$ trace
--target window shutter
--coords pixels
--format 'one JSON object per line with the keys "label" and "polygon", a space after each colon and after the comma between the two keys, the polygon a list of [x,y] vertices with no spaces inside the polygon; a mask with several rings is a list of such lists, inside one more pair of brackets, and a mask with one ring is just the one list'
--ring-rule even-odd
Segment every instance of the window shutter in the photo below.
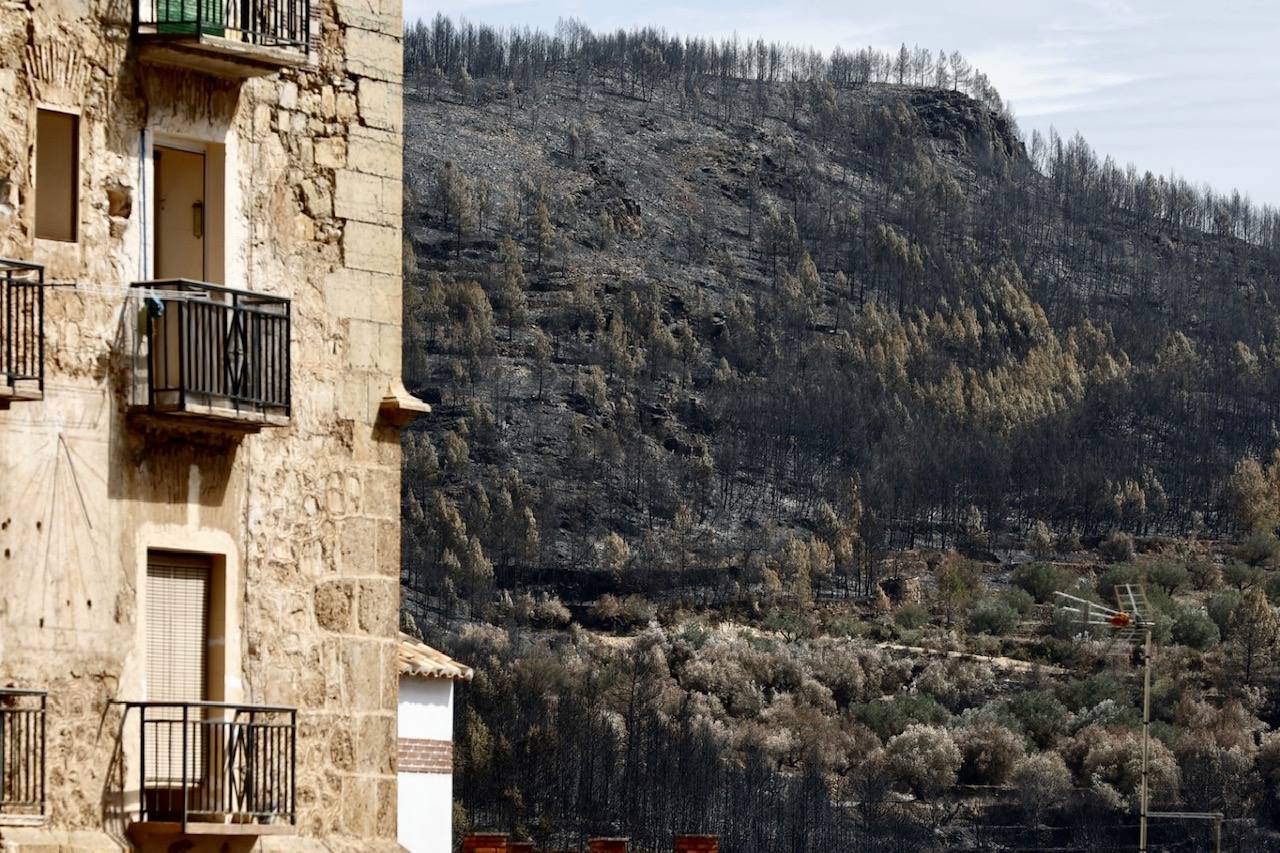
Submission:
{"label": "window shutter", "polygon": [[[150,701],[192,702],[206,698],[208,593],[210,565],[208,560],[185,555],[152,552],[148,558],[146,611],[147,697]],[[152,708],[147,711],[147,775],[151,780],[178,782],[182,777],[182,709]],[[202,770],[200,737],[202,713],[193,709],[188,716],[187,736],[186,777],[189,782],[198,778]]]}
{"label": "window shutter", "polygon": [[207,623],[209,562],[180,555],[154,554],[149,559],[147,583],[147,698],[154,701],[200,701],[206,697]]}

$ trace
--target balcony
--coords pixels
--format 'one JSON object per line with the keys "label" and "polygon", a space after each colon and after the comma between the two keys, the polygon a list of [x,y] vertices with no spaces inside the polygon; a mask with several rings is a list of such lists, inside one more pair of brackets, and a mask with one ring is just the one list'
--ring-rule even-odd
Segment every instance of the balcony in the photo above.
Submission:
{"label": "balcony", "polygon": [[0,688],[0,824],[40,823],[46,814],[45,762],[46,729],[45,722],[47,695],[42,691]]}
{"label": "balcony", "polygon": [[6,408],[13,400],[42,400],[44,381],[44,268],[38,265],[0,258],[0,408]]}
{"label": "balcony", "polygon": [[267,75],[286,67],[306,65],[310,41],[311,0],[133,0],[133,32],[143,60],[154,64],[187,68],[224,77],[239,78]]}
{"label": "balcony", "polygon": [[291,407],[290,370],[290,339],[291,305],[288,299],[241,291],[181,278],[133,284],[138,306],[138,335],[134,360],[133,410],[172,424],[183,418],[193,426],[247,433],[289,424]]}
{"label": "balcony", "polygon": [[173,835],[247,836],[291,833],[296,822],[296,709],[211,702],[128,702],[127,726],[136,726],[139,752],[137,766],[140,807],[128,833],[140,846],[146,838]]}

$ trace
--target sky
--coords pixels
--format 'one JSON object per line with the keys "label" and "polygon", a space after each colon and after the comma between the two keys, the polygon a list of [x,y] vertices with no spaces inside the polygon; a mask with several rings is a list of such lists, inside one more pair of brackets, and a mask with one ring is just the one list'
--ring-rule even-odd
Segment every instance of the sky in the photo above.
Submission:
{"label": "sky", "polygon": [[1193,182],[1248,194],[1256,203],[1280,206],[1280,0],[933,0],[769,2],[762,0],[649,0],[645,3],[563,0],[404,0],[407,19],[430,18],[438,13],[497,26],[526,26],[552,30],[559,18],[577,18],[596,31],[653,25],[679,35],[761,37],[830,51],[834,46],[896,49],[899,44],[960,51],[989,77],[1013,108],[1023,132],[1054,127],[1066,137],[1079,131],[1099,153],[1159,174],[1175,173]]}

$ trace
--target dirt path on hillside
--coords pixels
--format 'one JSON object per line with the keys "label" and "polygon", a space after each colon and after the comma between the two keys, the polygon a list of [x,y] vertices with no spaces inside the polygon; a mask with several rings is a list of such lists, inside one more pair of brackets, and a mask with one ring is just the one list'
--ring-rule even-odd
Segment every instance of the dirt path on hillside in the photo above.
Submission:
{"label": "dirt path on hillside", "polygon": [[885,642],[875,643],[878,648],[893,651],[907,652],[920,655],[979,661],[991,664],[993,666],[1023,672],[1028,672],[1038,667],[1043,672],[1056,675],[1064,675],[1067,671],[1060,667],[1046,664],[1039,664],[1018,659],[1001,656],[993,656],[949,650],[936,649]]}

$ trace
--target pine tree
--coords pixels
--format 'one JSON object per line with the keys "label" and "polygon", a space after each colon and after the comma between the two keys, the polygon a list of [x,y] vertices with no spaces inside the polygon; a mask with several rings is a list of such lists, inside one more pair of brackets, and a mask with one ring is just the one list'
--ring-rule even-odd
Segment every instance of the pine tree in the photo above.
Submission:
{"label": "pine tree", "polygon": [[1253,588],[1236,607],[1231,615],[1228,628],[1228,635],[1243,673],[1244,683],[1250,686],[1258,670],[1271,661],[1280,631],[1280,622],[1261,588]]}
{"label": "pine tree", "polygon": [[470,228],[475,215],[474,206],[474,199],[469,182],[459,169],[450,161],[446,161],[437,176],[437,193],[445,225],[453,230],[456,242],[455,251],[460,255],[462,238]]}
{"label": "pine tree", "polygon": [[537,253],[537,265],[540,269],[544,260],[552,251],[555,244],[556,230],[552,223],[548,209],[544,201],[539,200],[533,219],[532,225]]}
{"label": "pine tree", "polygon": [[519,246],[509,237],[504,237],[499,248],[500,257],[497,275],[499,286],[499,293],[508,328],[508,341],[512,340],[514,326],[523,325],[527,320],[527,302],[525,294],[526,280],[521,262]]}
{"label": "pine tree", "polygon": [[548,337],[539,327],[535,327],[533,333],[533,340],[531,346],[531,355],[534,360],[538,384],[537,400],[542,400],[543,394],[545,372],[551,362],[553,351]]}

